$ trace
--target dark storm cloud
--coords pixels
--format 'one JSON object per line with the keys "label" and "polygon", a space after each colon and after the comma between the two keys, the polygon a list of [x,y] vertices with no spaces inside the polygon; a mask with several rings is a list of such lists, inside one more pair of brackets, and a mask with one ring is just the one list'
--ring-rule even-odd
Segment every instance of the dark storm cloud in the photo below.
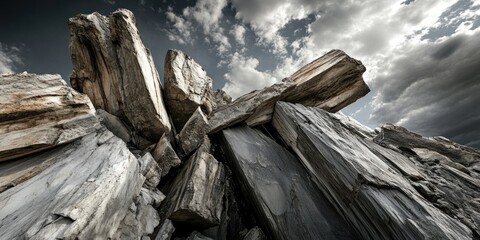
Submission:
{"label": "dark storm cloud", "polygon": [[374,86],[379,92],[375,101],[376,106],[371,118],[380,123],[385,122],[393,122],[425,135],[441,135],[464,144],[480,147],[480,73],[479,69],[480,63],[480,31],[475,31],[473,35],[459,34],[442,41],[428,42],[406,49],[402,56],[393,61],[385,76],[377,78],[374,82]]}

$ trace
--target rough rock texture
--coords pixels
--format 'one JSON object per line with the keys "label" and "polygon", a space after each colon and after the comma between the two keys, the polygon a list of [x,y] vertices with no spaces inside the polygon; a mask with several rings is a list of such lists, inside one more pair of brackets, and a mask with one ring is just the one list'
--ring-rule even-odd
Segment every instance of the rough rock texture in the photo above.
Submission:
{"label": "rough rock texture", "polygon": [[149,51],[144,46],[138,34],[133,14],[129,10],[122,9],[114,12],[107,18],[97,13],[86,15],[79,15],[70,19],[69,23],[71,40],[70,45],[71,56],[74,69],[71,75],[71,83],[74,88],[88,95],[96,108],[101,108],[132,125],[137,132],[151,141],[156,142],[164,132],[169,132],[171,127],[163,101],[160,80]]}
{"label": "rough rock texture", "polygon": [[231,129],[223,130],[223,142],[228,160],[244,195],[253,206],[259,220],[273,239],[355,239],[355,232],[347,224],[323,195],[318,190],[296,157],[272,140],[261,133],[248,127],[239,127]]}
{"label": "rough rock texture", "polygon": [[97,131],[73,142],[38,154],[17,159],[11,161],[18,162],[30,161],[39,163],[50,161],[50,166],[26,181],[1,193],[0,199],[0,236],[5,239],[17,239],[21,238],[34,239],[94,239],[112,237],[123,219],[134,197],[139,194],[144,178],[140,172],[137,160],[126,147],[125,143],[103,127]]}
{"label": "rough rock texture", "polygon": [[168,139],[167,135],[164,134],[151,152],[151,154],[162,170],[161,176],[163,177],[168,174],[169,170],[173,168],[180,166],[181,162],[175,151],[170,143],[169,139]]}
{"label": "rough rock texture", "polygon": [[258,227],[253,227],[255,228],[250,229],[247,233],[243,239],[244,240],[265,240],[267,239],[262,230]]}
{"label": "rough rock texture", "polygon": [[186,123],[181,131],[178,135],[178,141],[181,148],[183,152],[187,156],[201,145],[204,139],[204,136],[208,133],[209,127],[209,122],[207,118],[199,106]]}
{"label": "rough rock texture", "polygon": [[154,240],[170,240],[174,231],[175,231],[175,228],[172,223],[171,220],[167,219],[162,223],[162,224]]}
{"label": "rough rock texture", "polygon": [[165,59],[164,71],[165,91],[165,100],[174,125],[178,132],[181,130],[190,117],[196,110],[199,106],[208,116],[215,106],[212,90],[212,80],[207,74],[205,70],[189,56],[178,50],[169,49],[167,52]]}
{"label": "rough rock texture", "polygon": [[188,161],[180,173],[176,176],[164,203],[162,203],[161,214],[167,217],[174,222],[180,222],[200,227],[208,227],[218,224],[220,219],[220,215],[222,211],[224,190],[225,174],[224,166],[215,159],[211,154],[201,151],[197,151]]}
{"label": "rough rock texture", "polygon": [[224,91],[220,89],[217,90],[213,92],[214,106],[215,106],[214,110],[218,108],[228,104],[232,102],[232,97],[230,96]]}
{"label": "rough rock texture", "polygon": [[426,138],[400,127],[389,124],[385,124],[381,129],[381,132],[375,137],[374,141],[379,144],[411,158],[415,160],[415,167],[422,172],[423,179],[419,181],[411,181],[411,183],[421,195],[447,214],[468,226],[475,234],[475,236],[480,237],[480,150],[460,145],[441,137]]}
{"label": "rough rock texture", "polygon": [[120,138],[126,143],[130,142],[131,138],[130,131],[124,123],[117,117],[116,116],[109,113],[102,109],[96,109],[96,114],[98,118],[102,124],[103,125],[115,135]]}
{"label": "rough rock texture", "polygon": [[278,101],[272,123],[286,143],[295,151],[319,188],[340,213],[346,218],[365,239],[472,239],[473,233],[464,223],[449,216],[442,209],[435,206],[428,198],[424,198],[413,185],[413,182],[422,182],[425,177],[417,166],[404,156],[389,149],[381,147],[370,140],[357,135],[339,121],[329,113],[317,108],[311,108]]}
{"label": "rough rock texture", "polygon": [[93,132],[98,125],[94,114],[95,110],[87,96],[79,93],[68,87],[63,79],[58,75],[12,74],[0,75],[0,161],[12,159],[23,156],[69,142]]}
{"label": "rough rock texture", "polygon": [[254,126],[270,122],[274,107],[276,101],[284,101],[296,103],[300,103],[306,106],[316,106],[331,112],[335,112],[339,110],[367,94],[370,90],[363,80],[362,75],[365,69],[361,62],[350,57],[342,51],[338,50],[332,50],[323,56],[308,64],[300,69],[291,76],[283,80],[282,83],[276,84],[258,91],[254,91],[243,96],[213,112],[210,118],[210,133],[216,132],[222,129],[244,121],[250,126]]}
{"label": "rough rock texture", "polygon": [[207,237],[196,231],[195,232],[194,230],[190,236],[185,239],[187,240],[214,240],[211,238]]}

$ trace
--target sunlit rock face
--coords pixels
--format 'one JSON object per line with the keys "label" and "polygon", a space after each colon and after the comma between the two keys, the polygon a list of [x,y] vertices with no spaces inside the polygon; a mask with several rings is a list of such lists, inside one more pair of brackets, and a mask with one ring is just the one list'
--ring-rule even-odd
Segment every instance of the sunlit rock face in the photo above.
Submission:
{"label": "sunlit rock face", "polygon": [[135,25],[135,18],[130,11],[122,9],[114,12],[107,17],[96,13],[75,16],[69,20],[70,34],[71,38],[70,43],[71,56],[74,69],[71,75],[71,81],[73,88],[88,95],[96,108],[100,108],[123,119],[130,125],[142,136],[153,142],[158,141],[162,134],[170,131],[171,127],[164,104],[160,79],[149,50],[143,45]]}

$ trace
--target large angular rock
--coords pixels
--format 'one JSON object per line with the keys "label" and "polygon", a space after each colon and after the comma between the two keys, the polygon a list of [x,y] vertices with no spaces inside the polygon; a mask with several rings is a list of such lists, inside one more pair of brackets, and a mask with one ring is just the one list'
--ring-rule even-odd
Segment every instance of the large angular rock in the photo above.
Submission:
{"label": "large angular rock", "polygon": [[171,169],[177,167],[182,163],[172,146],[167,136],[167,135],[164,134],[151,152],[151,154],[162,170],[161,175],[163,177],[168,174]]}
{"label": "large angular rock", "polygon": [[223,130],[223,143],[228,160],[244,196],[251,203],[259,222],[273,239],[355,239],[355,232],[336,211],[335,207],[330,204],[325,196],[318,190],[297,158],[274,141],[258,131],[245,126]]}
{"label": "large angular rock", "polygon": [[12,159],[23,156],[69,142],[93,132],[99,124],[95,117],[95,110],[87,96],[79,93],[68,87],[63,79],[58,75],[12,74],[0,75],[0,161]]}
{"label": "large angular rock", "polygon": [[155,238],[155,240],[170,240],[175,230],[175,228],[172,223],[171,220],[167,219],[162,223],[162,224]]}
{"label": "large angular rock", "polygon": [[162,215],[175,222],[179,222],[200,227],[208,227],[218,224],[223,206],[223,201],[225,177],[225,170],[223,165],[214,158],[211,154],[201,151],[197,151],[187,162],[183,169],[176,177],[169,189],[166,199],[162,204],[161,211]]}
{"label": "large angular rock", "polygon": [[119,117],[133,127],[138,133],[156,143],[164,132],[169,132],[171,127],[163,101],[160,79],[149,50],[144,47],[137,30],[133,14],[129,10],[121,9],[114,12],[108,17],[95,13],[87,15],[79,15],[69,19],[70,34],[71,38],[70,43],[71,56],[74,69],[70,77],[72,85],[75,89],[88,95],[96,108],[100,108]]}
{"label": "large angular rock", "polygon": [[97,109],[96,114],[101,123],[110,131],[115,135],[120,138],[126,143],[130,142],[131,138],[130,131],[124,123],[117,117],[116,116],[109,113],[102,109]]}
{"label": "large angular rock", "polygon": [[0,236],[5,239],[102,239],[111,238],[115,233],[133,200],[140,192],[144,179],[140,172],[138,161],[129,151],[124,142],[102,127],[97,131],[73,142],[32,156],[25,157],[7,162],[16,162],[21,163],[26,161],[40,163],[48,161],[50,166],[37,172],[35,176],[15,186],[8,189],[0,194]]}
{"label": "large angular rock", "polygon": [[215,106],[212,90],[212,80],[207,74],[205,70],[189,56],[178,50],[169,49],[167,52],[165,59],[164,71],[165,91],[165,95],[166,103],[174,125],[178,132],[181,130],[190,117],[196,110],[199,106],[208,116]]}
{"label": "large angular rock", "polygon": [[339,110],[367,94],[370,90],[363,80],[362,75],[365,70],[365,68],[361,62],[350,57],[342,51],[338,50],[333,50],[303,67],[280,83],[260,90],[251,92],[220,108],[213,112],[210,118],[210,133],[216,132],[222,129],[244,121],[250,126],[254,126],[270,122],[276,101],[284,101],[296,103],[300,103],[306,106],[312,106],[319,107],[331,112],[335,112]]}
{"label": "large angular rock", "polygon": [[208,132],[209,128],[209,122],[207,118],[204,114],[200,107],[199,106],[195,112],[192,115],[178,135],[178,141],[181,148],[184,154],[188,156],[192,152],[199,147],[203,143],[204,137]]}
{"label": "large angular rock", "polygon": [[459,220],[451,217],[443,209],[439,208],[417,190],[414,184],[423,182],[424,177],[417,165],[401,154],[382,147],[345,127],[338,119],[326,111],[316,108],[308,108],[301,105],[282,102],[277,102],[273,120],[273,124],[284,141],[295,151],[310,174],[318,187],[335,207],[355,228],[362,237],[368,239],[473,239],[473,231]]}
{"label": "large angular rock", "polygon": [[434,204],[437,208],[441,209],[446,213],[466,225],[480,237],[480,150],[454,143],[447,139],[439,137],[426,138],[400,127],[389,124],[385,124],[381,129],[380,133],[375,137],[374,141],[380,145],[385,146],[410,158],[415,160],[415,166],[422,174],[423,178],[419,181],[412,181],[412,184],[422,196]]}

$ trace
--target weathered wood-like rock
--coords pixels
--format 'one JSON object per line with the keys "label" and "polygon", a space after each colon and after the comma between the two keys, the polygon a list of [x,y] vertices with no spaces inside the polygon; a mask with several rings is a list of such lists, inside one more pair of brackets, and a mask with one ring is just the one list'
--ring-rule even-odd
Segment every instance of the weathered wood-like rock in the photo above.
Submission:
{"label": "weathered wood-like rock", "polygon": [[0,193],[0,236],[5,239],[105,239],[113,236],[132,203],[133,198],[139,194],[144,178],[140,172],[138,161],[129,151],[124,142],[102,127],[97,131],[73,142],[44,152],[10,161],[20,163],[28,161],[40,164],[49,160],[49,167],[40,170],[37,175],[20,184]]}
{"label": "weathered wood-like rock", "polygon": [[158,143],[155,146],[151,153],[153,157],[158,164],[162,170],[161,176],[163,177],[168,174],[169,170],[173,168],[180,166],[181,162],[181,161],[177,155],[170,142],[167,136],[167,135],[164,134],[160,139]]}
{"label": "weathered wood-like rock", "polygon": [[349,129],[344,127],[339,120],[326,111],[316,108],[311,108],[278,101],[273,119],[273,125],[285,141],[297,154],[308,171],[315,181],[318,187],[335,207],[355,228],[365,239],[472,239],[473,235],[471,230],[460,221],[449,216],[421,195],[412,184],[417,181],[422,181],[422,175],[410,177],[408,173],[418,174],[412,171],[405,172],[404,168],[416,170],[415,164],[406,164],[409,160],[400,154],[377,145],[373,141],[361,137]]}
{"label": "weathered wood-like rock", "polygon": [[355,239],[355,233],[342,218],[310,179],[299,160],[288,151],[260,132],[247,127],[239,127],[231,129],[223,130],[224,146],[227,158],[240,186],[244,196],[252,204],[260,223],[273,239]]}
{"label": "weathered wood-like rock", "polygon": [[68,87],[63,79],[58,75],[12,74],[7,75],[0,75],[0,161],[12,159],[23,156],[69,142],[93,132],[98,125],[92,104],[86,95],[81,94]]}
{"label": "weathered wood-like rock", "polygon": [[207,74],[205,70],[189,56],[178,50],[169,49],[165,58],[164,72],[165,90],[165,100],[175,128],[180,131],[199,106],[207,115],[211,112],[215,105],[212,90],[212,80]]}
{"label": "weathered wood-like rock", "polygon": [[210,118],[210,133],[216,132],[222,129],[244,121],[250,126],[254,126],[270,122],[274,108],[275,101],[284,101],[296,103],[300,103],[306,106],[312,106],[319,107],[331,112],[335,112],[339,110],[367,94],[370,90],[363,80],[362,75],[365,69],[361,62],[350,57],[342,51],[338,50],[332,50],[323,56],[308,64],[300,69],[288,78],[284,79],[281,83],[259,90],[251,92],[220,108],[213,112]]}
{"label": "weathered wood-like rock", "polygon": [[178,135],[178,141],[183,152],[187,156],[196,149],[203,143],[204,137],[208,132],[209,128],[209,123],[207,118],[199,106],[196,111],[192,114],[190,118],[186,123],[181,131]]}
{"label": "weathered wood-like rock", "polygon": [[79,15],[70,19],[69,23],[71,40],[70,45],[71,56],[74,69],[71,76],[72,86],[79,91],[87,94],[96,108],[100,108],[125,120],[141,135],[154,142],[158,141],[162,134],[170,131],[170,122],[163,101],[160,80],[149,51],[144,46],[138,34],[133,14],[129,10],[122,9],[114,12],[107,18],[97,13],[86,15]]}
{"label": "weathered wood-like rock", "polygon": [[109,113],[102,109],[96,109],[96,114],[101,123],[110,131],[115,135],[120,138],[126,143],[130,142],[131,138],[130,131],[124,123],[117,117],[116,116]]}
{"label": "weathered wood-like rock", "polygon": [[374,141],[381,145],[397,151],[410,158],[415,160],[415,169],[423,173],[420,181],[410,181],[416,190],[424,197],[453,218],[457,219],[466,225],[480,237],[480,150],[460,145],[441,137],[426,138],[400,127],[389,124],[385,124],[381,129],[381,132],[375,137]]}
{"label": "weathered wood-like rock", "polygon": [[225,170],[223,165],[214,158],[211,154],[201,151],[197,151],[186,163],[183,169],[176,177],[170,188],[165,201],[162,203],[161,214],[171,220],[200,227],[208,227],[218,224],[223,206],[224,185],[225,179]]}

